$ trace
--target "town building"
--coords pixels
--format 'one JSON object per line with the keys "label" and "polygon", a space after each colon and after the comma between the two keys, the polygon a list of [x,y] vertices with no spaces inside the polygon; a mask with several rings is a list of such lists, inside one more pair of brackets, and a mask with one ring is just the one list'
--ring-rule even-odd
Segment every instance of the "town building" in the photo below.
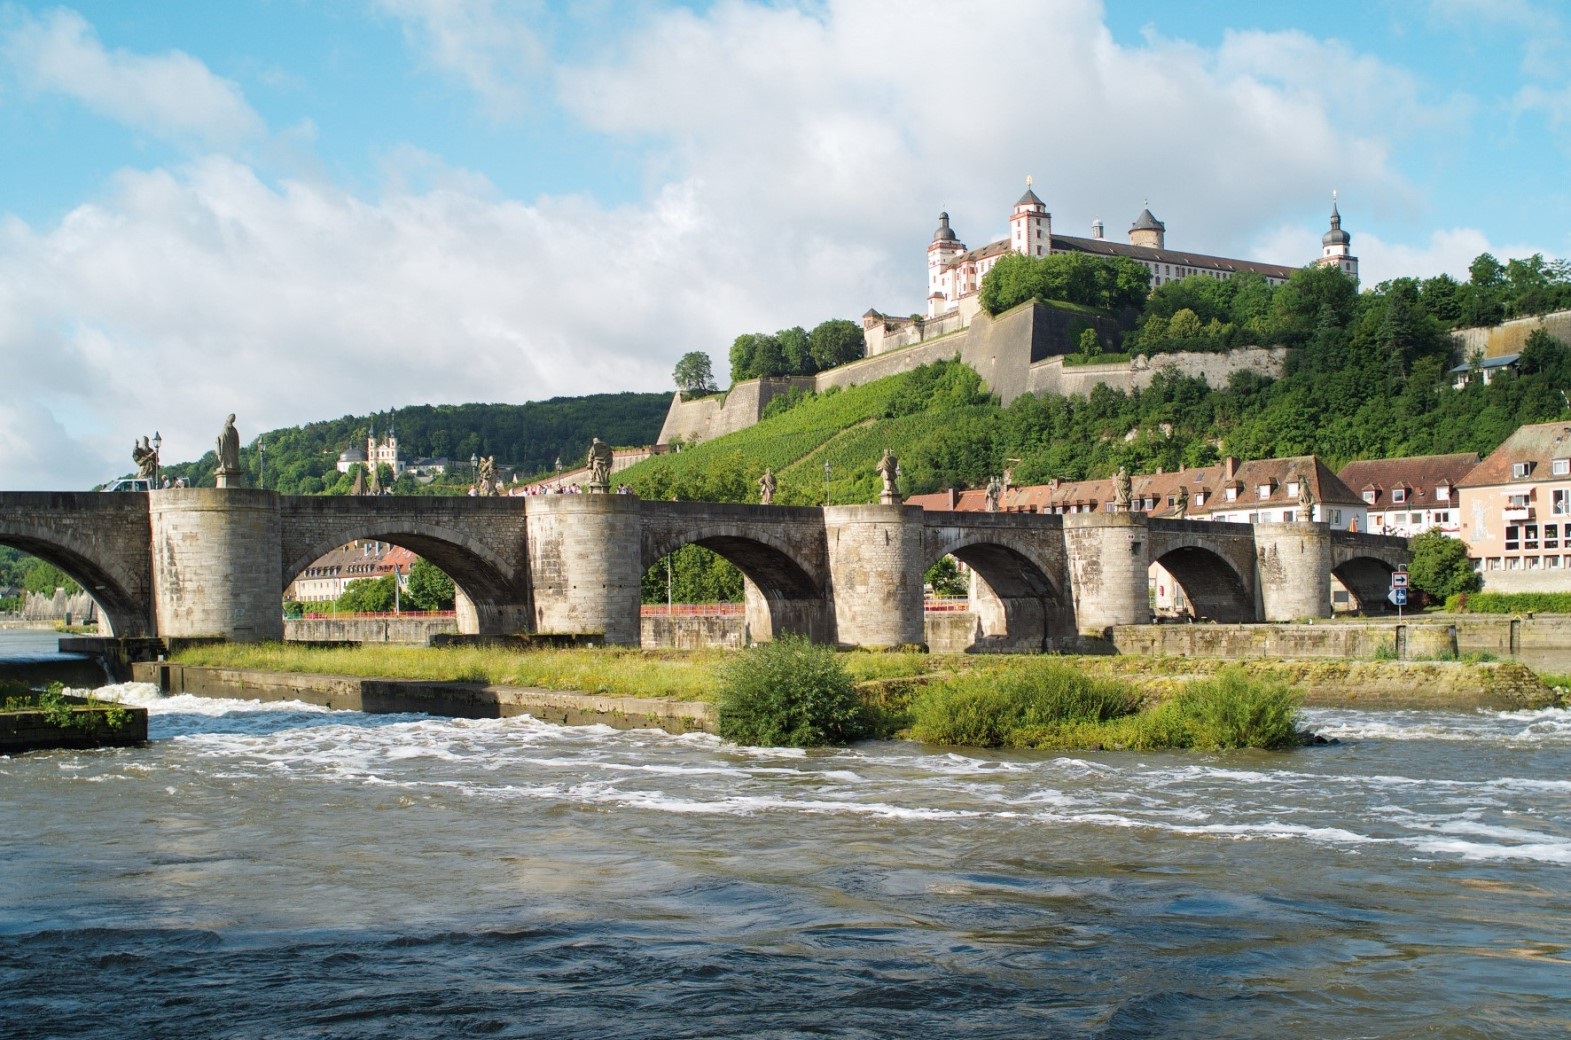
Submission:
{"label": "town building", "polygon": [[1486,592],[1563,591],[1570,587],[1571,547],[1565,540],[1571,532],[1571,423],[1553,422],[1521,427],[1459,482],[1461,523],[1460,534],[1483,575]]}
{"label": "town building", "polygon": [[400,586],[406,586],[411,566],[419,557],[405,548],[376,540],[358,540],[333,550],[315,561],[298,575],[285,592],[284,599],[307,603],[335,601],[340,598],[348,585],[355,580],[374,579],[397,573]]}
{"label": "town building", "polygon": [[[1135,260],[1149,271],[1153,288],[1185,277],[1198,276],[1227,280],[1243,270],[1261,275],[1274,285],[1284,284],[1297,268],[1170,249],[1165,242],[1166,226],[1145,207],[1129,228],[1127,244],[1104,238],[1104,226],[1099,219],[1092,225],[1090,238],[1053,233],[1051,212],[1031,188],[1029,177],[1026,191],[1009,214],[1009,237],[969,250],[952,229],[948,212],[939,214],[939,224],[927,248],[927,317],[932,320],[957,311],[962,328],[979,309],[978,295],[983,278],[1002,256],[1013,253],[1037,257],[1072,251]],[[1355,280],[1358,275],[1358,259],[1350,251],[1351,234],[1343,230],[1334,195],[1329,228],[1322,238],[1322,254],[1311,263],[1336,267]]]}
{"label": "town building", "polygon": [[1479,455],[1470,453],[1367,460],[1348,463],[1337,475],[1343,483],[1362,498],[1368,512],[1368,529],[1372,533],[1411,537],[1434,529],[1456,538],[1461,536],[1461,513],[1459,489],[1462,481],[1479,463]]}
{"label": "town building", "polygon": [[[340,474],[348,473],[356,465],[372,467],[389,466],[395,479],[407,469],[407,463],[400,453],[394,426],[390,423],[386,437],[378,441],[374,427],[370,430],[363,452],[358,446],[352,445],[339,454],[336,466]],[[445,469],[446,459],[440,460],[421,460],[429,466],[432,462],[440,462]]]}

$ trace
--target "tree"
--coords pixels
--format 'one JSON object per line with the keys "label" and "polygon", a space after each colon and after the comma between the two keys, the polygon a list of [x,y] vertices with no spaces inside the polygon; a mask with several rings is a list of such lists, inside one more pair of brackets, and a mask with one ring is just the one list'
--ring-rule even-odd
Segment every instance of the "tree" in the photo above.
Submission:
{"label": "tree", "polygon": [[378,578],[357,579],[348,583],[336,604],[337,611],[344,613],[383,613],[391,610],[394,604],[394,575],[388,574]]}
{"label": "tree", "polygon": [[857,323],[843,319],[832,319],[821,323],[813,329],[809,336],[811,356],[818,369],[823,370],[842,365],[861,358],[865,353],[865,339],[863,331]]}
{"label": "tree", "polygon": [[404,595],[405,600],[413,609],[429,611],[452,610],[455,602],[455,585],[451,578],[428,560],[420,557],[411,566]]}
{"label": "tree", "polygon": [[1474,570],[1465,543],[1432,529],[1411,539],[1412,561],[1409,568],[1409,579],[1413,587],[1441,600],[1458,593],[1478,591],[1482,586],[1482,576]]}
{"label": "tree", "polygon": [[1088,326],[1080,332],[1077,344],[1079,352],[1086,357],[1094,357],[1102,354],[1102,345],[1095,329]]}
{"label": "tree", "polygon": [[680,358],[674,370],[673,377],[677,387],[687,393],[702,394],[711,392],[714,388],[714,379],[711,360],[707,352],[693,351],[685,354]]}
{"label": "tree", "polygon": [[27,591],[36,595],[52,596],[57,589],[63,589],[70,596],[82,591],[81,586],[57,567],[35,557],[23,572],[22,584]]}

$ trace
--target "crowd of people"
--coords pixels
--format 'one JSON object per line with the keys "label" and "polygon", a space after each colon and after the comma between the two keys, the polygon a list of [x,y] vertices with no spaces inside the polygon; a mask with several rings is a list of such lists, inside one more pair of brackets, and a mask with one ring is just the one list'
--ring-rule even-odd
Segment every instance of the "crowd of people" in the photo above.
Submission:
{"label": "crowd of people", "polygon": [[[578,482],[537,483],[533,484],[505,486],[500,481],[496,484],[495,494],[504,497],[512,497],[559,494],[585,494],[585,488]],[[634,488],[625,484],[620,484],[614,489],[614,494],[625,495],[635,494]],[[478,485],[471,485],[467,492],[470,497],[481,497],[481,490]]]}

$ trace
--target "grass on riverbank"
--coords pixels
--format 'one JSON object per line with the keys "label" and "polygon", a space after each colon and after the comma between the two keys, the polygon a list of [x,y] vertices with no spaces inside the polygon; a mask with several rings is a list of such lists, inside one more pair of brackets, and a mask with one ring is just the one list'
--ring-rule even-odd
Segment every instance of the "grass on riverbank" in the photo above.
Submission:
{"label": "grass on riverbank", "polygon": [[[377,644],[343,647],[316,647],[286,643],[220,644],[184,649],[173,657],[176,664],[298,673],[338,674],[366,678],[399,678],[521,686],[652,699],[715,701],[719,694],[721,672],[737,653],[721,649],[681,651],[610,648],[580,649],[518,649],[502,646],[415,647]],[[916,653],[850,653],[839,655],[854,682],[907,679],[935,670],[930,657]]]}

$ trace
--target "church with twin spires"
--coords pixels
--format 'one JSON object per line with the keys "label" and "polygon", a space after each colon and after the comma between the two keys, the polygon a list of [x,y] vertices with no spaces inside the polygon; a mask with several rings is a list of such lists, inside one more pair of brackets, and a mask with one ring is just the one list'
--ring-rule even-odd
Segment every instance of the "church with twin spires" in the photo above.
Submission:
{"label": "church with twin spires", "polygon": [[[1129,228],[1127,244],[1106,239],[1102,221],[1093,222],[1089,238],[1055,234],[1047,207],[1034,192],[1027,177],[1027,190],[1010,211],[1008,237],[976,249],[968,249],[951,228],[948,213],[940,213],[938,226],[927,249],[927,313],[930,320],[954,314],[962,327],[976,314],[982,278],[1002,256],[1012,252],[1036,257],[1072,251],[1134,259],[1150,271],[1152,288],[1186,277],[1197,276],[1226,279],[1242,271],[1257,273],[1276,286],[1285,282],[1297,268],[1170,249],[1165,242],[1166,226],[1145,207]],[[1318,265],[1334,266],[1356,280],[1359,262],[1350,252],[1350,235],[1342,229],[1334,193],[1329,229],[1322,237],[1322,254],[1311,262]]]}

